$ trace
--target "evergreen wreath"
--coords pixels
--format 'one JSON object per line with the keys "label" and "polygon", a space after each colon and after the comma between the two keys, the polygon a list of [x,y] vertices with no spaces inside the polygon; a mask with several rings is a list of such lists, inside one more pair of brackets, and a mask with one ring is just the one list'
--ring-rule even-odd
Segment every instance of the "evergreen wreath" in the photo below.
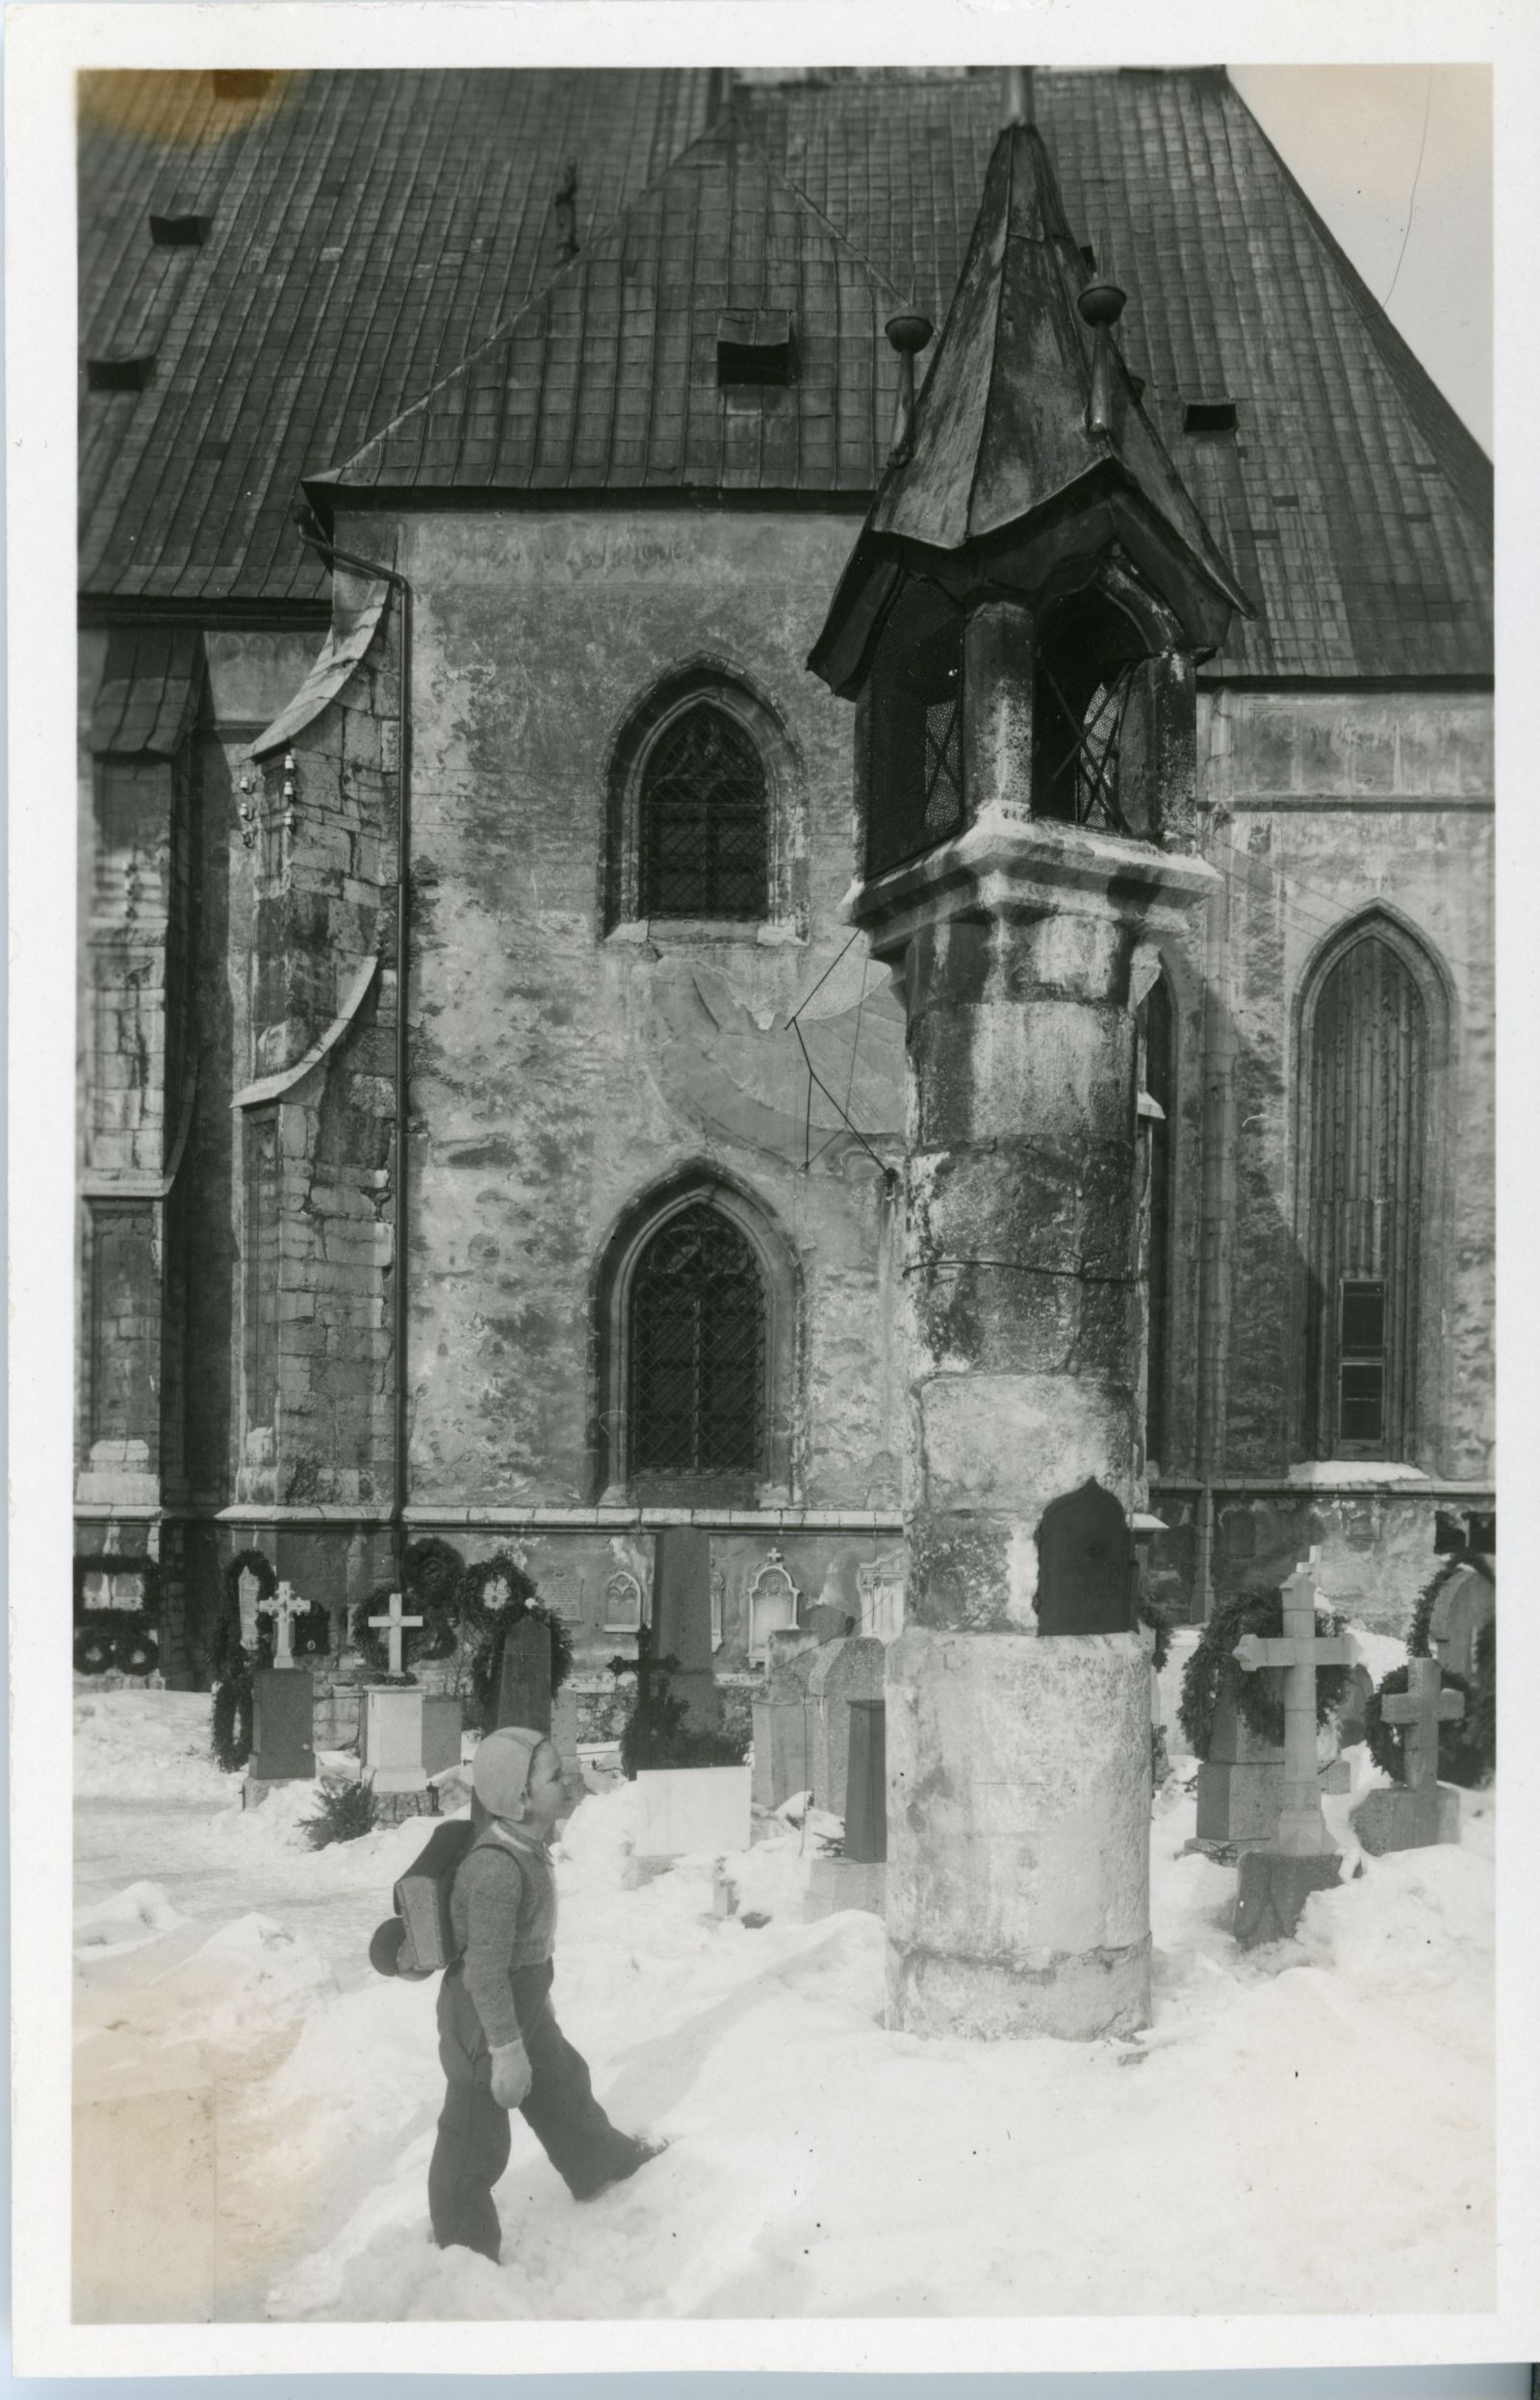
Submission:
{"label": "evergreen wreath", "polygon": [[409,1545],[404,1553],[401,1587],[390,1582],[377,1586],[353,1610],[350,1624],[350,1640],[369,1665],[380,1674],[389,1670],[388,1634],[371,1625],[369,1619],[386,1614],[392,1591],[401,1587],[406,1613],[422,1615],[423,1626],[406,1628],[402,1635],[402,1665],[444,1659],[453,1653],[459,1639],[461,1588],[465,1572],[462,1554],[441,1539],[430,1535]]}
{"label": "evergreen wreath", "polygon": [[256,1583],[258,1606],[273,1596],[279,1580],[275,1564],[262,1552],[251,1546],[235,1553],[223,1572],[221,1600],[209,1646],[208,1666],[216,1685],[243,1674],[249,1676],[252,1666],[260,1661],[261,1645],[260,1633],[257,1656],[248,1655],[241,1640],[240,1589],[243,1576],[249,1573]]}
{"label": "evergreen wreath", "polygon": [[[142,1676],[156,1670],[161,1653],[162,1577],[158,1561],[145,1556],[100,1555],[77,1557],[74,1562],[74,1613],[73,1664],[76,1671],[92,1676],[116,1668],[128,1675]],[[85,1577],[93,1573],[139,1576],[143,1595],[141,1607],[87,1608],[84,1597]]]}
{"label": "evergreen wreath", "polygon": [[[1441,1689],[1458,1690],[1466,1699],[1466,1715],[1458,1719],[1438,1722],[1438,1776],[1441,1781],[1472,1788],[1481,1783],[1492,1769],[1494,1746],[1483,1748],[1484,1725],[1479,1694],[1466,1679],[1447,1666],[1441,1669]],[[1366,1740],[1373,1762],[1398,1784],[1405,1784],[1405,1725],[1384,1719],[1383,1705],[1387,1697],[1407,1691],[1409,1681],[1409,1665],[1391,1669],[1365,1705]]]}
{"label": "evergreen wreath", "polygon": [[249,1762],[253,1741],[253,1685],[250,1670],[241,1675],[233,1675],[215,1687],[212,1711],[212,1753],[217,1766],[226,1773],[238,1771]]}
{"label": "evergreen wreath", "polygon": [[[492,1729],[501,1676],[503,1652],[509,1631],[527,1615],[547,1626],[551,1641],[551,1688],[553,1696],[570,1675],[575,1661],[572,1635],[564,1620],[537,1597],[537,1587],[508,1552],[500,1552],[467,1570],[461,1591],[466,1643],[474,1646],[471,1664],[472,1686],[482,1728]],[[509,1598],[502,1607],[490,1606],[486,1594],[499,1582],[506,1583]]]}
{"label": "evergreen wreath", "polygon": [[1439,1595],[1453,1577],[1472,1562],[1468,1552],[1458,1552],[1443,1560],[1420,1594],[1414,1608],[1408,1639],[1408,1654],[1414,1657],[1430,1656],[1430,1639],[1431,1619]]}
{"label": "evergreen wreath", "polygon": [[[1232,1674],[1237,1709],[1257,1739],[1275,1746],[1283,1741],[1283,1710],[1276,1670],[1244,1671],[1234,1665],[1233,1651],[1246,1633],[1274,1639],[1284,1632],[1280,1591],[1240,1593],[1222,1604],[1205,1625],[1184,1673],[1178,1720],[1195,1757],[1208,1758],[1217,1706],[1225,1675]],[[1345,1701],[1350,1683],[1349,1666],[1322,1667],[1316,1674],[1317,1722],[1323,1725]],[[1318,1610],[1314,1618],[1317,1635],[1333,1635],[1342,1631],[1342,1621],[1331,1613]]]}

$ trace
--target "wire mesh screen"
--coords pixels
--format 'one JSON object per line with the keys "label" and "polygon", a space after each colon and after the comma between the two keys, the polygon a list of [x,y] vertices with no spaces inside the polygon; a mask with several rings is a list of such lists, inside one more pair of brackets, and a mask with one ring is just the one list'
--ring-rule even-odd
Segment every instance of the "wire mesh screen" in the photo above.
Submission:
{"label": "wire mesh screen", "polygon": [[680,1476],[758,1473],[762,1447],[765,1302],[758,1266],[747,1239],[707,1201],[684,1209],[658,1231],[637,1267],[631,1303],[629,1399],[631,1472]]}
{"label": "wire mesh screen", "polygon": [[666,727],[652,749],[644,769],[641,797],[640,914],[662,916],[759,918],[767,912],[768,856],[767,795],[763,764],[750,735],[723,710],[703,702]]}
{"label": "wire mesh screen", "polygon": [[870,715],[866,871],[875,875],[960,833],[965,821],[965,767],[962,743],[963,624],[962,611],[936,587],[919,581],[904,591],[885,629],[874,663]]}

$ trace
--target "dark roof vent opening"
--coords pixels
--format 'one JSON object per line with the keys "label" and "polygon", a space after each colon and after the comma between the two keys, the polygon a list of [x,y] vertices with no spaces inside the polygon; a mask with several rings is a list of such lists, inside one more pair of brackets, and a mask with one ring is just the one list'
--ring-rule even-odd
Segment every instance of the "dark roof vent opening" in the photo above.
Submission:
{"label": "dark roof vent opening", "polygon": [[1086,268],[1094,273],[1097,265],[1096,254],[1093,245],[1087,244],[1080,245],[1080,254]]}
{"label": "dark roof vent opening", "polygon": [[798,362],[795,337],[788,312],[760,309],[722,312],[717,323],[717,378],[719,386],[785,386],[796,382]]}
{"label": "dark roof vent opening", "polygon": [[141,391],[150,383],[154,361],[152,353],[141,356],[90,358],[87,362],[87,382],[89,390],[100,392]]}
{"label": "dark roof vent opening", "polygon": [[207,216],[194,213],[152,214],[148,217],[151,243],[159,246],[200,246],[207,241],[212,221]]}
{"label": "dark roof vent opening", "polygon": [[217,100],[231,101],[248,100],[266,97],[274,79],[270,70],[226,69],[212,71],[213,94]]}
{"label": "dark roof vent opening", "polygon": [[1233,432],[1237,429],[1238,408],[1234,400],[1210,402],[1189,402],[1184,417],[1184,431],[1189,434],[1215,435]]}

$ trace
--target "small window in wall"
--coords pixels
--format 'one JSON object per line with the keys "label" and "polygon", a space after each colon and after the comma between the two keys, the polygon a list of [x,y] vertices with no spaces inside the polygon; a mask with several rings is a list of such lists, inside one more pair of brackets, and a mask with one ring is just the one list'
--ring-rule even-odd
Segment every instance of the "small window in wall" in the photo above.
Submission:
{"label": "small window in wall", "polygon": [[963,742],[963,612],[939,587],[916,581],[901,595],[883,632],[872,678],[866,843],[866,872],[877,875],[961,832],[966,814]]}
{"label": "small window in wall", "polygon": [[1339,1420],[1343,1440],[1353,1447],[1380,1445],[1384,1437],[1386,1354],[1385,1289],[1382,1281],[1343,1280],[1339,1321]]}
{"label": "small window in wall", "polygon": [[666,723],[648,753],[641,774],[639,913],[646,917],[759,919],[768,916],[769,848],[768,799],[764,765],[751,735],[728,710],[702,700]]}

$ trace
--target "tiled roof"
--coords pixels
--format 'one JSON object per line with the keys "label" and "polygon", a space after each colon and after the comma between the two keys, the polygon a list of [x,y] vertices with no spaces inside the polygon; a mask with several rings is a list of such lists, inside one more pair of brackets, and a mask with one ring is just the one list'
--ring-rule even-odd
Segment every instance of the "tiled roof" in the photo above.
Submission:
{"label": "tiled roof", "polygon": [[[904,299],[732,125],[705,135],[500,334],[337,473],[345,486],[448,490],[698,487],[864,494],[891,424],[897,363],[882,329]],[[795,374],[787,382],[719,383],[718,347],[788,328],[796,350]]]}
{"label": "tiled roof", "polygon": [[[223,81],[206,73],[92,78],[82,121],[80,194],[82,339],[85,358],[155,353],[147,389],[83,395],[81,586],[86,592],[188,601],[320,598],[325,576],[288,524],[301,473],[349,454],[505,319],[559,264],[560,230],[553,205],[570,159],[577,160],[576,232],[584,243],[694,138],[706,117],[708,75],[676,70],[314,72],[275,78],[267,93],[223,95]],[[201,247],[153,245],[149,216],[174,213],[206,215],[210,237]]]}
{"label": "tiled roof", "polygon": [[[499,330],[559,266],[553,201],[567,157],[578,155],[579,259],[540,315],[562,442],[538,438],[522,487],[562,488],[546,470],[570,453],[575,483],[617,482],[626,457],[641,481],[872,490],[887,449],[886,355],[870,339],[880,275],[940,323],[962,266],[1002,112],[999,76],[747,86],[734,95],[738,179],[759,177],[778,230],[763,258],[801,292],[854,296],[821,429],[799,386],[754,410],[705,386],[663,279],[658,316],[621,316],[605,264],[629,255],[615,217],[698,137],[708,108],[705,74],[585,72],[317,73],[295,78],[222,138],[207,77],[138,79],[189,87],[176,123],[88,123],[82,158],[88,355],[157,353],[146,391],[90,394],[85,402],[83,584],[89,592],[188,599],[312,597],[322,584],[286,522],[298,478],[347,461]],[[1118,336],[1153,423],[1216,541],[1261,612],[1234,626],[1220,662],[1231,672],[1324,678],[1490,671],[1490,467],[1377,307],[1220,73],[1040,73],[1036,108],[1074,231],[1131,297]],[[206,247],[151,249],[146,216],[177,206],[213,216]],[[713,266],[689,312],[688,344],[705,344],[735,262],[706,227]],[[528,393],[510,389],[494,445],[492,395],[470,377],[476,440],[502,461]],[[621,421],[631,342],[653,344],[657,390]],[[1196,438],[1183,430],[1189,401],[1235,400],[1238,433]],[[739,266],[758,243],[751,209],[733,222]],[[593,292],[603,317],[593,332],[577,292]],[[454,486],[464,489],[470,452],[455,452]],[[666,206],[692,214],[678,182]],[[788,184],[815,214],[788,206]]]}
{"label": "tiled roof", "polygon": [[[1220,69],[1038,73],[1034,114],[1051,155],[1070,225],[1130,299],[1117,337],[1131,371],[1147,381],[1142,402],[1222,555],[1259,607],[1254,621],[1236,619],[1219,663],[1227,673],[1321,678],[1490,674],[1492,658],[1491,466],[1330,236]],[[839,83],[754,89],[738,97],[768,155],[939,323],[962,267],[1002,112],[1000,79],[989,76],[927,84]],[[1183,430],[1187,403],[1224,399],[1238,403],[1237,435],[1192,437]]]}
{"label": "tiled roof", "polygon": [[117,626],[109,634],[103,676],[93,707],[90,747],[96,755],[175,757],[198,695],[203,667],[200,636],[194,627]]}

